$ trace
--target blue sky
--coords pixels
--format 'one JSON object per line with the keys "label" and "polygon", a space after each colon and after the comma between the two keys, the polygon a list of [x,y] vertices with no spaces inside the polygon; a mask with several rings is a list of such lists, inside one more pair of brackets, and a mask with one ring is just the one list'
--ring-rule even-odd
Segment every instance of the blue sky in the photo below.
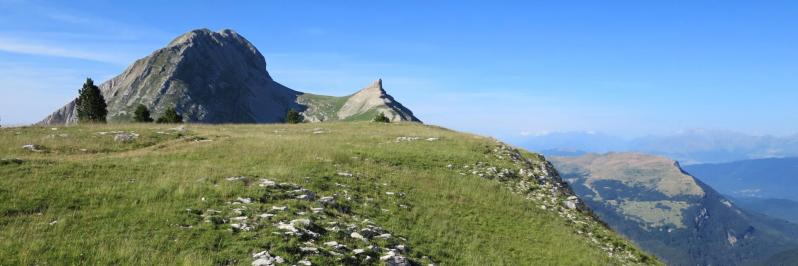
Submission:
{"label": "blue sky", "polygon": [[425,122],[471,132],[506,137],[561,131],[597,131],[624,136],[662,134],[696,128],[739,131],[744,133],[785,135],[798,132],[798,9],[798,1],[514,1],[500,2],[476,1],[240,1],[235,3],[202,1],[0,1],[0,116],[3,124],[34,123],[74,97],[86,76],[103,81],[121,72],[129,64],[168,43],[173,38],[194,28],[233,28],[254,43],[266,57],[269,71],[276,81],[300,91],[345,96],[382,77],[387,91],[415,112]]}

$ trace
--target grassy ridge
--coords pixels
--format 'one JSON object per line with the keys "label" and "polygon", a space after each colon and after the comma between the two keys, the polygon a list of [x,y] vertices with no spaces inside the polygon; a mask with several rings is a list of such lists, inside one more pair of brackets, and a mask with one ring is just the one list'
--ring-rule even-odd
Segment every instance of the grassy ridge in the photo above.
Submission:
{"label": "grassy ridge", "polygon": [[297,102],[307,105],[309,109],[303,111],[306,117],[313,117],[325,121],[332,121],[339,120],[337,113],[339,111],[349,98],[349,96],[344,96],[340,97],[320,95],[306,93],[298,96]]}
{"label": "grassy ridge", "polygon": [[[486,155],[496,143],[490,139],[417,124],[326,123],[293,125],[187,125],[185,131],[172,130],[165,125],[86,125],[56,129],[35,127],[0,129],[0,159],[21,158],[22,162],[6,160],[0,165],[0,264],[151,264],[156,265],[193,264],[201,265],[226,264],[250,265],[252,252],[268,249],[293,259],[284,246],[296,244],[270,233],[230,231],[228,225],[212,225],[185,210],[223,209],[238,197],[260,198],[270,193],[263,188],[242,182],[228,182],[225,178],[234,176],[265,177],[275,181],[296,183],[319,194],[342,193],[339,184],[358,197],[346,207],[351,209],[347,217],[368,218],[406,240],[413,251],[443,265],[527,265],[532,264],[597,265],[620,264],[616,260],[575,232],[572,225],[555,213],[540,209],[535,202],[513,193],[497,182],[471,175],[462,175],[447,165],[463,166],[480,161],[499,165],[507,163]],[[131,143],[114,143],[112,131],[137,132],[140,138]],[[45,152],[32,152],[19,147],[27,144],[40,144]],[[401,206],[385,192],[403,192]],[[314,258],[316,264],[339,263],[333,258]],[[402,136],[419,136],[421,140],[401,142],[394,141]],[[292,203],[264,201],[263,207]],[[339,176],[339,172],[353,173],[353,177]]]}

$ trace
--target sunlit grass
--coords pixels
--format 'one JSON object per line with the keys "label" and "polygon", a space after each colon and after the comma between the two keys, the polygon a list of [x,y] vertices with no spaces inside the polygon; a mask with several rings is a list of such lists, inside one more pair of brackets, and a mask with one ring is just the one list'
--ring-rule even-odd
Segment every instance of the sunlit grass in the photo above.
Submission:
{"label": "sunlit grass", "polygon": [[[231,176],[266,177],[276,181],[296,183],[320,193],[334,190],[332,183],[346,184],[361,196],[375,198],[374,207],[357,208],[355,212],[408,239],[412,249],[444,265],[604,265],[616,263],[574,232],[563,218],[545,211],[493,181],[452,171],[447,165],[463,165],[483,161],[503,163],[485,154],[496,143],[490,139],[412,123],[388,124],[359,122],[285,125],[185,125],[185,131],[171,129],[176,125],[136,124],[89,125],[53,129],[40,127],[0,129],[0,159],[21,158],[23,162],[4,161],[0,166],[0,265],[83,264],[209,265],[229,263],[247,265],[251,262],[250,255],[264,245],[279,246],[285,244],[266,236],[240,234],[227,230],[219,230],[186,214],[186,210],[216,208],[239,196],[258,197],[264,193],[257,187],[223,180]],[[115,143],[112,131],[135,132],[141,136],[132,143]],[[409,209],[398,208],[384,191],[404,192]],[[26,144],[39,144],[45,152],[33,152],[20,148]],[[422,140],[396,143],[395,139],[402,136],[419,136]],[[338,172],[354,173],[354,177],[336,176]],[[180,224],[195,224],[191,229],[182,228]],[[439,138],[435,142],[424,138]]]}

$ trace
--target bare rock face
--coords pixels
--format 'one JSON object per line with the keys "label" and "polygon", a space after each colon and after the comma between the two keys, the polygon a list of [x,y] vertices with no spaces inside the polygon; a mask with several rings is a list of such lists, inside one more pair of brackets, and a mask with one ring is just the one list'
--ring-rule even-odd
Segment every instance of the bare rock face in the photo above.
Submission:
{"label": "bare rock face", "polygon": [[382,84],[382,80],[378,79],[367,87],[349,97],[342,107],[337,113],[338,119],[345,119],[356,115],[365,113],[371,110],[376,110],[376,112],[381,112],[392,121],[419,121],[411,111],[398,102],[383,89]]}
{"label": "bare rock face", "polygon": [[[290,108],[301,111],[318,108],[312,105],[318,102],[297,100],[304,94],[286,87],[274,81],[267,71],[265,58],[250,42],[236,32],[228,29],[215,32],[205,29],[191,31],[176,38],[166,46],[135,62],[119,75],[103,83],[99,87],[108,105],[108,121],[132,121],[133,111],[138,104],[146,105],[157,119],[168,107],[175,107],[187,122],[212,123],[268,123],[281,122]],[[74,100],[38,123],[52,125],[77,123],[77,119]],[[392,119],[418,121],[402,106],[404,116],[397,116],[395,112],[385,112]],[[368,94],[386,99],[397,104],[391,96],[383,94]],[[354,108],[363,112],[364,108]]]}
{"label": "bare rock face", "polygon": [[77,118],[76,101],[74,100],[57,110],[52,114],[43,119],[39,124],[48,125],[55,125],[64,124],[69,125],[77,122]]}

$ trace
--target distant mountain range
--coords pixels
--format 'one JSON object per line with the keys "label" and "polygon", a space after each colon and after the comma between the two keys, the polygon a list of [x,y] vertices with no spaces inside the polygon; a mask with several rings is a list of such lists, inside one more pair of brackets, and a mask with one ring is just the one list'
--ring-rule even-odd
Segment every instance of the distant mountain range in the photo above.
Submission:
{"label": "distant mountain range", "polygon": [[772,158],[766,159],[747,160],[714,164],[702,164],[685,166],[686,170],[722,193],[738,198],[748,197],[788,199],[794,201],[798,201],[798,167],[798,158]]}
{"label": "distant mountain range", "polygon": [[658,256],[670,265],[747,265],[752,264],[783,265],[794,262],[789,254],[798,249],[798,225],[746,210],[683,170],[678,163],[665,157],[633,153],[609,153],[604,155],[590,154],[577,157],[550,157],[561,176],[569,183],[574,191],[600,218],[618,232],[627,236],[642,248]]}
{"label": "distant mountain range", "polygon": [[737,204],[750,210],[798,223],[798,194],[796,190],[798,186],[798,158],[772,158],[764,159],[747,160],[715,164],[704,164],[685,166],[686,170],[704,182],[726,195],[730,195]]}
{"label": "distant mountain range", "polygon": [[798,224],[798,201],[795,201],[786,199],[764,198],[747,197],[737,198],[731,197],[732,201],[742,208],[747,210],[764,214],[771,217],[783,219],[793,223]]}
{"label": "distant mountain range", "polygon": [[668,136],[649,136],[630,139],[592,132],[575,132],[553,133],[525,137],[514,141],[515,144],[534,151],[539,151],[547,155],[556,156],[576,156],[588,153],[624,152],[637,152],[667,156],[678,161],[683,165],[726,162],[751,159],[798,156],[798,135],[784,137],[766,136],[754,136],[726,131],[698,130],[691,130]]}
{"label": "distant mountain range", "polygon": [[[419,121],[410,110],[398,102],[383,89],[381,79],[354,94],[341,97],[314,95],[293,90],[274,81],[267,71],[265,59],[255,46],[238,33],[228,29],[215,32],[205,29],[201,29],[188,32],[176,38],[166,46],[135,62],[119,75],[103,83],[99,87],[108,105],[108,120],[112,122],[132,121],[132,114],[138,104],[144,104],[157,117],[168,108],[173,107],[189,122],[210,123],[266,123],[281,122],[290,108],[300,111],[308,122],[338,120],[370,120],[378,113],[383,113],[392,121]],[[77,122],[75,104],[74,100],[39,122],[39,124],[56,125],[71,124]]]}

